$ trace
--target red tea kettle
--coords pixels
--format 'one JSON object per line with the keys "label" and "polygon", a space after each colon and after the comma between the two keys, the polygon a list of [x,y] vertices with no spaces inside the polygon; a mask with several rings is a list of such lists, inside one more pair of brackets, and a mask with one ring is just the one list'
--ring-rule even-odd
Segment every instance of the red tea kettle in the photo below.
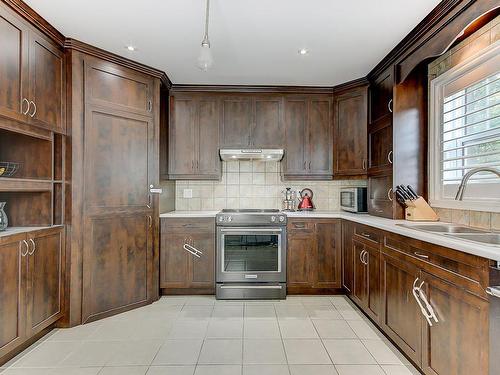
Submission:
{"label": "red tea kettle", "polygon": [[306,188],[302,190],[299,193],[301,200],[298,206],[298,210],[303,211],[312,210],[315,208],[313,203],[312,200],[313,196],[313,192],[310,188]]}

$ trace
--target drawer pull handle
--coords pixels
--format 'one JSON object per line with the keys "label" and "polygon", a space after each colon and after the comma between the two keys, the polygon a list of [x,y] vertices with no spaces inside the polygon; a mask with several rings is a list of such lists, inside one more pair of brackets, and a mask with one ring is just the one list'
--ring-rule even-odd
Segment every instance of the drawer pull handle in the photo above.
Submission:
{"label": "drawer pull handle", "polygon": [[190,251],[189,244],[184,244],[183,247],[184,251],[185,250],[191,254],[199,258],[200,258],[200,255],[199,255],[195,252],[191,250]]}
{"label": "drawer pull handle", "polygon": [[295,224],[297,223],[293,224],[295,228],[302,229],[306,227],[306,225],[304,224]]}
{"label": "drawer pull handle", "polygon": [[416,252],[414,252],[414,255],[420,258],[425,259],[429,259],[429,256],[427,255]]}
{"label": "drawer pull handle", "polygon": [[362,236],[367,238],[371,238],[371,235],[367,233],[362,232],[361,234]]}

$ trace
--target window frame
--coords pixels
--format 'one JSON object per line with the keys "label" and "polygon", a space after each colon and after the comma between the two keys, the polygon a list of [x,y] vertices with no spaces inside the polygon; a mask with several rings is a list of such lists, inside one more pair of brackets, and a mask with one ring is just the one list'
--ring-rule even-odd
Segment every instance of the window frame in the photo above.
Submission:
{"label": "window frame", "polygon": [[[500,212],[500,199],[492,198],[478,198],[472,199],[464,197],[464,200],[458,201],[453,198],[446,198],[443,194],[443,185],[441,180],[442,154],[441,140],[443,135],[442,128],[444,93],[445,86],[469,73],[474,70],[486,65],[493,64],[493,67],[500,67],[500,41],[497,41],[486,48],[476,53],[437,77],[430,81],[429,92],[429,141],[428,146],[429,194],[429,201],[432,206],[440,208],[445,208],[488,211],[491,212]],[[500,189],[500,181],[498,184]]]}

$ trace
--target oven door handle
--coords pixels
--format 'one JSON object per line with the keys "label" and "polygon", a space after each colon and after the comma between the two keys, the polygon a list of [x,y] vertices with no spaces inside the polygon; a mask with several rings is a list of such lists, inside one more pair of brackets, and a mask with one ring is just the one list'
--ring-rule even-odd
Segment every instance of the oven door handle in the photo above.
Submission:
{"label": "oven door handle", "polygon": [[241,228],[221,228],[220,231],[223,232],[264,232],[266,233],[271,232],[282,233],[282,228],[273,228],[275,229],[268,228],[264,228],[260,229],[256,228],[243,228],[239,227]]}
{"label": "oven door handle", "polygon": [[255,286],[249,285],[223,285],[219,287],[222,289],[282,289],[283,287],[284,286],[278,285],[253,285]]}

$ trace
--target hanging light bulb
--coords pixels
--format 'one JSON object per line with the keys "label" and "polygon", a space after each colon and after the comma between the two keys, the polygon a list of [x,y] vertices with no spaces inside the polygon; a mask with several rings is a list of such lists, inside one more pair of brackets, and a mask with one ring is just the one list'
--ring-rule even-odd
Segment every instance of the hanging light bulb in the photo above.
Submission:
{"label": "hanging light bulb", "polygon": [[207,71],[213,64],[213,58],[212,53],[210,48],[210,44],[208,36],[209,16],[209,12],[210,0],[207,0],[206,5],[206,13],[205,32],[203,40],[202,40],[200,52],[197,65],[203,71]]}

